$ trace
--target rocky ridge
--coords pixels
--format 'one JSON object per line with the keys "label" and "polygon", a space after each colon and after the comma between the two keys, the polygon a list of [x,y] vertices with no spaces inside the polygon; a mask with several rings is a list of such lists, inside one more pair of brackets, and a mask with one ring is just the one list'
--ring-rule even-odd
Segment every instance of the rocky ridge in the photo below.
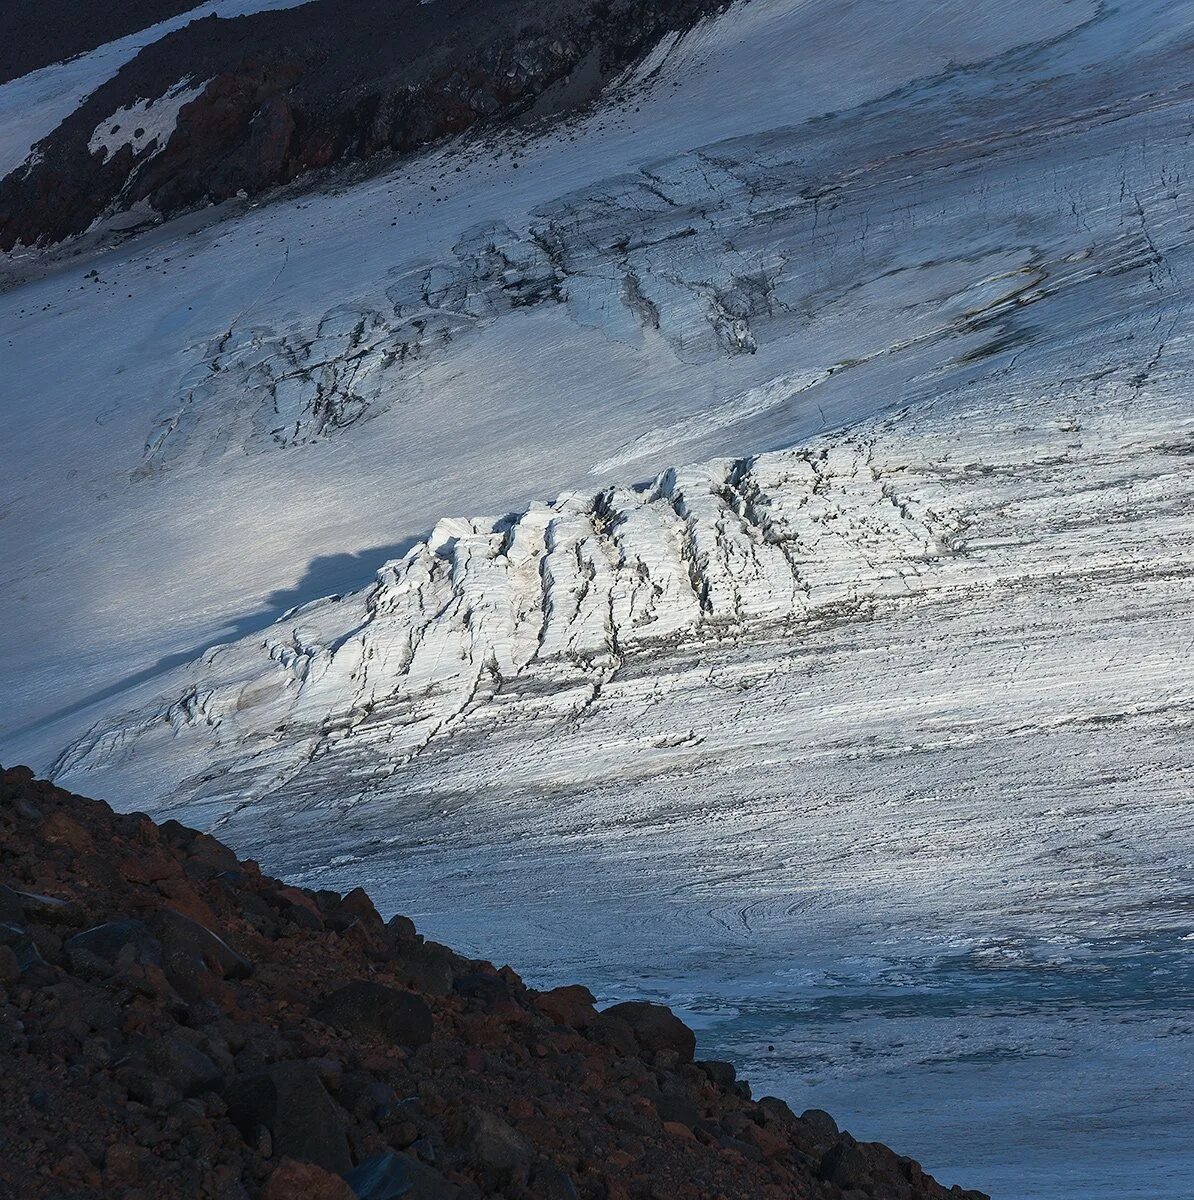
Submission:
{"label": "rocky ridge", "polygon": [[294,8],[198,20],[149,44],[78,106],[0,185],[0,249],[53,243],[86,230],[97,218],[131,210],[167,216],[289,182],[305,172],[385,153],[405,154],[475,126],[573,109],[661,42],[724,6],[720,0],[567,0],[546,12],[525,0],[438,0],[433,5],[413,0],[361,0],[348,7],[328,0],[314,0]]}
{"label": "rocky ridge", "polygon": [[510,968],[465,959],[419,935],[405,916],[384,921],[364,892],[306,891],[269,878],[207,834],[72,795],[16,766],[0,773],[0,1032],[7,1072],[0,1093],[0,1196],[69,1197],[383,1200],[394,1197],[624,1200],[742,1196],[980,1200],[981,1193],[940,1187],[914,1163],[881,1145],[858,1143],[822,1112],[794,1113],[776,1097],[756,1100],[728,1063],[694,1061],[694,1034],[665,1007],[629,1001],[599,1011],[584,986],[533,991]]}

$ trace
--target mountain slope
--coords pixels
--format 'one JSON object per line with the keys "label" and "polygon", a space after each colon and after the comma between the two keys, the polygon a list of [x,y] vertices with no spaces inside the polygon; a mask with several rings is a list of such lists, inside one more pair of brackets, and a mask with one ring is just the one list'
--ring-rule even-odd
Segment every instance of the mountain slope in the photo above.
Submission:
{"label": "mountain slope", "polygon": [[720,7],[720,0],[567,0],[548,9],[520,0],[437,0],[431,5],[418,0],[309,0],[303,4],[195,21],[150,43],[84,101],[52,134],[37,143],[25,164],[0,182],[0,248],[50,243],[84,231],[98,218],[141,206],[165,216],[284,183],[309,170],[386,153],[406,153],[484,122],[499,123],[515,114],[546,114],[582,103],[666,36],[683,32]]}
{"label": "mountain slope", "polygon": [[725,1063],[693,1063],[693,1034],[664,1008],[618,1004],[598,1013],[583,986],[536,994],[509,968],[463,958],[417,934],[407,917],[383,921],[363,891],[310,893],[269,878],[215,840],[173,822],[160,826],[42,784],[19,767],[0,772],[0,1034],[5,1048],[6,1077],[0,1100],[6,1135],[0,1189],[27,1199],[206,1196],[218,1200],[321,1200],[559,1199],[742,1194],[834,1200],[863,1185],[900,1200],[985,1200],[980,1192],[944,1189],[884,1146],[859,1144],[822,1112],[795,1115],[773,1096],[751,1104],[749,1087]]}
{"label": "mountain slope", "polygon": [[[442,516],[518,510],[532,500],[722,455],[746,455],[992,374],[1031,342],[1080,337],[1102,310],[1139,306],[1174,282],[1150,260],[1179,252],[1187,237],[1169,179],[1185,133],[1178,73],[1188,29],[1138,7],[1082,24],[1088,10],[1042,7],[1012,30],[999,13],[938,12],[931,40],[887,14],[883,28],[902,53],[899,69],[862,34],[877,12],[749,4],[702,43],[675,47],[648,89],[628,91],[580,125],[532,141],[452,150],[341,194],[294,200],[188,233],[181,228],[7,292],[0,309],[8,375],[2,457],[11,573],[0,585],[14,637],[0,665],[0,725],[13,732],[68,709],[68,721],[3,743],[42,765],[95,718],[77,705],[272,619],[297,602],[363,583],[392,549],[422,537]],[[61,589],[55,575],[65,558],[86,565],[79,586]],[[1108,54],[1134,38],[1142,45],[1132,73]],[[799,93],[784,86],[800,48],[809,48]],[[987,65],[932,73],[968,52]],[[124,620],[123,597],[138,594],[138,621]],[[807,119],[833,102],[846,111],[832,119]],[[1005,47],[1037,33],[1042,40],[1012,54]]]}
{"label": "mountain slope", "polygon": [[1189,718],[1190,152],[1194,10],[1188,2],[1002,4],[752,0],[659,46],[573,121],[458,139],[371,177],[327,176],[323,188],[185,217],[112,249],[13,254],[0,312],[3,377],[0,751],[80,787],[212,828],[271,867],[316,886],[366,881],[383,904],[402,900],[434,934],[480,953],[495,929],[544,987],[573,961],[610,993],[679,1005],[707,1042],[779,1093],[843,1112],[858,1131],[898,1137],[943,1178],[982,1179],[1008,1199],[1185,1198],[1191,1061]]}

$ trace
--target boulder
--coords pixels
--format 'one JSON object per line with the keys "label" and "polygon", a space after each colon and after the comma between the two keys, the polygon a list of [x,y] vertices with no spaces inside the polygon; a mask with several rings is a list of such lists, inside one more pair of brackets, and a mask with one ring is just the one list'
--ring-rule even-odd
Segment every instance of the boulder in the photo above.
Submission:
{"label": "boulder", "polygon": [[136,963],[160,966],[162,962],[162,946],[142,920],[124,919],[93,927],[67,940],[63,948],[69,957],[74,951],[80,951],[117,966],[126,966]]}
{"label": "boulder", "polygon": [[412,941],[403,943],[390,955],[390,961],[402,983],[428,995],[447,996],[453,989],[454,973],[450,954],[445,954],[437,946]]}
{"label": "boulder", "polygon": [[25,921],[25,910],[19,893],[8,886],[0,885],[0,922],[16,925],[23,925]]}
{"label": "boulder", "polygon": [[338,1099],[342,1106],[362,1119],[371,1119],[380,1123],[397,1107],[399,1100],[397,1093],[391,1085],[364,1072],[350,1072],[342,1076]]}
{"label": "boulder", "polygon": [[680,1088],[672,1086],[665,1089],[655,1098],[656,1109],[662,1122],[666,1123],[670,1122],[683,1124],[691,1128],[695,1127],[700,1121],[701,1113],[693,1098]]}
{"label": "boulder", "polygon": [[821,1109],[809,1109],[802,1112],[799,1119],[805,1133],[815,1143],[821,1145],[832,1145],[839,1136],[839,1130],[836,1122],[830,1114]]}
{"label": "boulder", "polygon": [[408,917],[401,915],[394,915],[386,924],[386,929],[394,941],[406,943],[416,942],[418,938],[417,931],[413,921]]}
{"label": "boulder", "polygon": [[316,1065],[306,1061],[277,1062],[261,1072],[235,1078],[223,1091],[229,1118],[248,1142],[256,1145],[261,1128],[268,1130],[274,1155],[317,1164],[327,1170],[342,1174],[352,1166],[346,1132],[347,1116],[326,1091]]}
{"label": "boulder", "polygon": [[555,1164],[547,1161],[542,1161],[536,1165],[531,1174],[528,1186],[531,1193],[539,1200],[578,1200],[578,1193],[572,1180],[567,1173]]}
{"label": "boulder", "polygon": [[342,898],[339,908],[340,913],[353,920],[360,920],[370,925],[381,926],[383,922],[368,894],[360,886],[353,889]]}
{"label": "boulder", "polygon": [[163,967],[169,972],[189,974],[197,967],[204,967],[217,972],[225,978],[244,979],[252,973],[251,962],[231,948],[218,935],[199,923],[169,908],[163,908],[150,919],[148,927],[161,943],[164,953]]}
{"label": "boulder", "polygon": [[169,1035],[152,1041],[147,1049],[146,1057],[149,1064],[164,1080],[179,1090],[183,1097],[189,1097],[216,1090],[222,1082],[222,1074],[212,1059],[178,1035]]}
{"label": "boulder", "polygon": [[13,953],[20,973],[25,974],[38,967],[47,965],[36,945],[25,929],[19,925],[4,923],[0,925],[0,946],[8,947]]}
{"label": "boulder", "polygon": [[273,1171],[261,1193],[261,1200],[356,1200],[356,1194],[345,1179],[313,1163],[284,1159]]}
{"label": "boulder", "polygon": [[20,963],[15,952],[10,946],[0,944],[0,986],[16,982],[21,974]]}
{"label": "boulder", "polygon": [[211,878],[223,871],[238,869],[239,862],[234,852],[211,835],[186,827],[174,820],[165,820],[158,828],[163,839],[180,851],[187,861],[188,872],[200,878]]}
{"label": "boulder", "polygon": [[736,1081],[736,1069],[731,1063],[713,1060],[700,1062],[696,1064],[705,1074],[714,1085],[724,1090],[730,1090]]}
{"label": "boulder", "polygon": [[597,1019],[594,996],[588,988],[581,985],[559,987],[534,995],[534,1003],[537,1008],[557,1024],[583,1030],[594,1024]]}
{"label": "boulder", "polygon": [[313,1016],[329,1025],[360,1034],[372,1034],[398,1045],[416,1047],[431,1041],[433,1029],[432,1011],[421,997],[380,983],[361,980],[347,984],[328,996],[314,1009]]}
{"label": "boulder", "polygon": [[49,924],[63,924],[77,921],[83,918],[78,906],[70,901],[40,893],[14,889],[5,888],[0,890],[10,893],[21,906],[26,918]]}
{"label": "boulder", "polygon": [[457,1200],[460,1190],[436,1171],[408,1155],[394,1152],[386,1152],[365,1160],[345,1176],[353,1195],[360,1200]]}
{"label": "boulder", "polygon": [[841,1139],[826,1152],[821,1162],[818,1172],[821,1178],[845,1190],[862,1187],[871,1181],[871,1166],[867,1153],[852,1139]]}
{"label": "boulder", "polygon": [[669,1050],[675,1052],[680,1062],[693,1062],[696,1042],[694,1033],[665,1006],[643,1001],[630,1001],[614,1005],[602,1011],[603,1018],[620,1020],[630,1028],[643,1052],[652,1055]]}
{"label": "boulder", "polygon": [[498,975],[479,972],[472,972],[454,980],[453,989],[457,994],[476,1001],[484,1008],[491,1008],[503,1001],[512,999],[513,993],[509,983]]}
{"label": "boulder", "polygon": [[467,1127],[466,1144],[474,1165],[480,1167],[487,1184],[494,1189],[524,1182],[535,1157],[532,1146],[525,1138],[499,1117],[485,1110],[477,1109],[470,1116]]}
{"label": "boulder", "polygon": [[769,1125],[774,1124],[784,1127],[790,1127],[796,1123],[796,1117],[788,1104],[780,1098],[772,1096],[762,1096],[756,1102],[763,1113],[765,1123]]}

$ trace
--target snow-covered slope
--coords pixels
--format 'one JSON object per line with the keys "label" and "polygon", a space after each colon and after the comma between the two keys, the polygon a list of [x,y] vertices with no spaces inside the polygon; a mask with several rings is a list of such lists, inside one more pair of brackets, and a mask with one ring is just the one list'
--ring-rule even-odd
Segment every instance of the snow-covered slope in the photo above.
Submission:
{"label": "snow-covered slope", "polygon": [[[1159,400],[1110,366],[1107,378],[1063,398],[984,389],[983,401],[926,406],[788,451],[667,471],[650,485],[568,496],[500,519],[444,520],[364,591],[309,603],[260,633],[212,650],[176,673],[161,703],[102,722],[55,763],[56,777],[77,785],[143,797],[184,796],[188,813],[240,822],[314,803],[342,809],[406,790],[419,775],[412,762],[432,749],[456,757],[458,744],[510,727],[513,739],[543,738],[544,751],[498,785],[555,787],[573,775],[588,788],[609,768],[623,778],[679,745],[686,770],[704,760],[711,700],[693,701],[689,728],[640,729],[641,706],[662,703],[677,658],[686,670],[709,654],[768,644],[779,658],[804,654],[806,640],[857,622],[901,615],[920,635],[924,669],[944,657],[927,632],[942,609],[960,624],[959,642],[971,642],[975,616],[1010,615],[1041,593],[1130,588],[1183,617],[1194,538],[1189,522],[1194,414],[1178,395]],[[1194,680],[1179,619],[1157,629],[1163,644],[1102,687],[1094,686],[1106,665],[1059,643],[1032,665],[1034,678],[1056,674],[1052,688],[1029,682],[1010,727],[1022,730],[1034,704],[1074,722],[1120,714],[1134,679],[1146,709],[1168,712]],[[797,694],[774,713],[769,706],[721,732],[753,746],[771,719],[810,718]],[[577,769],[562,770],[555,753],[580,723],[588,750]],[[622,737],[589,737],[595,707],[609,712]],[[1069,636],[1086,639],[1098,626],[1099,595]],[[1118,596],[1110,610],[1127,638],[1131,612]],[[979,706],[1005,706],[1009,698],[984,691]],[[1028,611],[1014,633],[1017,644],[1028,636]]]}
{"label": "snow-covered slope", "polygon": [[805,1103],[836,1103],[867,1136],[894,1125],[948,1178],[977,1173],[996,1196],[1180,1196],[1192,1162],[1175,1140],[1191,1118],[1191,792],[1188,749],[1194,705],[1191,338],[1175,335],[1151,375],[1141,378],[1123,324],[1097,338],[1070,349],[1085,367],[1066,381],[1043,363],[795,449],[666,473],[648,487],[570,496],[497,521],[445,521],[362,592],[307,605],[277,624],[173,673],[159,702],[98,725],[55,764],[60,780],[205,824],[302,878],[345,887],[363,877],[388,904],[414,906],[427,926],[479,948],[497,925],[536,979],[557,980],[577,959],[604,993],[678,999],[705,1027],[706,1048],[747,1064],[755,1082]]}
{"label": "snow-covered slope", "polygon": [[707,1050],[734,1054],[767,1087],[850,1114],[857,1133],[897,1138],[941,1176],[988,1181],[997,1197],[1181,1197],[1193,1163],[1179,1137],[1194,1115],[1190,946],[1191,458],[1190,185],[1194,3],[751,1],[660,50],[582,121],[444,149],[370,181],[162,230],[99,258],[65,264],[2,295],[0,759],[28,758],[78,789],[212,826],[280,871],[360,883],[464,947],[502,938],[541,981],[566,960],[601,988],[680,998],[704,1024]]}
{"label": "snow-covered slope", "polygon": [[[774,447],[988,371],[1042,331],[1079,328],[1146,273],[1149,255],[1183,238],[1180,192],[1187,6],[1030,5],[1009,21],[1004,6],[932,5],[913,21],[906,5],[761,2],[737,10],[675,49],[656,77],[581,123],[529,141],[443,153],[341,194],[309,196],[189,232],[171,227],[118,253],[64,268],[0,297],[6,574],[0,586],[10,636],[0,660],[0,717],[5,749],[44,763],[94,716],[74,709],[213,643],[266,624],[295,602],[365,582],[380,561],[446,516],[512,510],[570,488],[646,478],[669,465]],[[64,726],[28,728],[68,709]],[[1122,70],[1123,47],[1135,47],[1132,71]]]}

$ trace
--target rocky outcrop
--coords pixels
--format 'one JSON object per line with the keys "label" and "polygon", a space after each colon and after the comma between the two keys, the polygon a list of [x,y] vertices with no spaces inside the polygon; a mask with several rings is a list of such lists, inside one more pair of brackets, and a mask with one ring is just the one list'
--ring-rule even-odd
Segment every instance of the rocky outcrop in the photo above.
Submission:
{"label": "rocky outcrop", "polygon": [[[658,1197],[836,1198],[871,1195],[900,1200],[982,1200],[979,1192],[948,1191],[884,1146],[858,1143],[819,1111],[797,1116],[776,1097],[755,1102],[728,1064],[693,1061],[693,1034],[664,1007],[634,1001],[599,1012],[583,987],[536,993],[511,968],[467,960],[419,936],[405,917],[384,922],[364,893],[312,892],[285,886],[203,834],[76,797],[15,767],[0,774],[0,1040],[6,1071],[0,1102],[6,1152],[0,1160],[0,1194],[27,1198],[72,1197],[377,1200],[401,1195],[428,1200],[634,1200]],[[407,985],[410,961],[438,962],[449,985],[425,994]]]}
{"label": "rocky outcrop", "polygon": [[484,122],[567,109],[590,98],[602,83],[635,62],[667,34],[679,32],[723,6],[724,0],[566,0],[547,9],[528,0],[436,0],[435,4],[364,0],[347,7],[332,0],[315,0],[292,9],[196,21],[148,46],[35,147],[27,162],[0,183],[0,248],[54,242],[85,230],[98,217],[135,208],[166,215],[284,183],[309,170],[384,153],[406,153]]}

